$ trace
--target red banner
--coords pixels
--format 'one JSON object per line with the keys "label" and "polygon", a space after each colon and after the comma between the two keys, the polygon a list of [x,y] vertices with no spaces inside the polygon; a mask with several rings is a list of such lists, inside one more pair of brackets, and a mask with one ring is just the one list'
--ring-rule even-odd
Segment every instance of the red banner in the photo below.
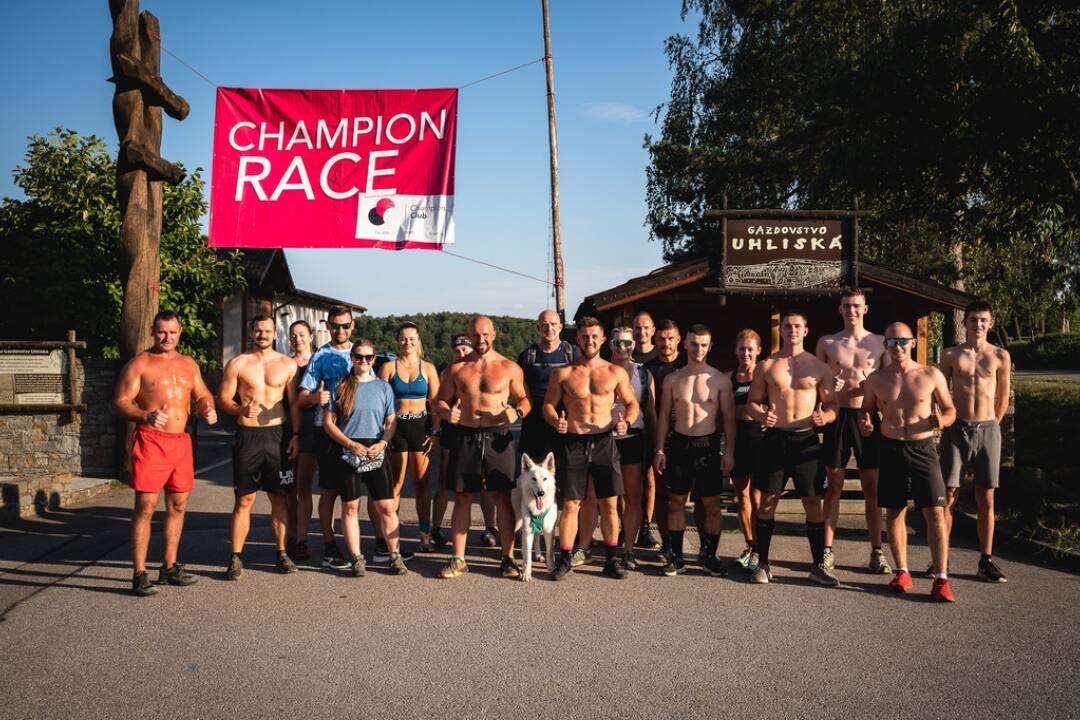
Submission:
{"label": "red banner", "polygon": [[437,249],[454,242],[453,219],[457,89],[355,91],[351,90],[275,90],[218,88],[217,95],[212,176],[209,245],[219,247]]}

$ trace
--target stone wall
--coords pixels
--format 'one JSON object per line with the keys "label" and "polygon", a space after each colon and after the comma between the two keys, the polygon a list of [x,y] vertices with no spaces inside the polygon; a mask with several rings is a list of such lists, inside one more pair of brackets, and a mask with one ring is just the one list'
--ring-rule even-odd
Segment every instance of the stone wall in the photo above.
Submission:
{"label": "stone wall", "polygon": [[0,474],[21,478],[48,476],[70,476],[115,477],[114,451],[116,424],[111,409],[111,399],[118,370],[118,360],[77,359],[80,397],[77,401],[87,405],[87,411],[78,415],[74,422],[69,421],[67,412],[44,414],[0,414]]}

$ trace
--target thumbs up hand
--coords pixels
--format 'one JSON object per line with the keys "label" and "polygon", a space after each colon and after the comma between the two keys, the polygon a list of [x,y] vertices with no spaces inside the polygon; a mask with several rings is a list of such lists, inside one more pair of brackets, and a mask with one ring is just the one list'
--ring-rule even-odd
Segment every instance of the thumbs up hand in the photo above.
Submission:
{"label": "thumbs up hand", "polygon": [[868,437],[872,435],[874,429],[870,414],[867,412],[860,412],[859,417],[859,428],[860,434],[864,437]]}
{"label": "thumbs up hand", "polygon": [[318,388],[319,405],[324,406],[329,405],[330,401],[330,392],[325,389],[325,381],[320,381]]}
{"label": "thumbs up hand", "polygon": [[625,436],[628,431],[628,425],[625,420],[624,413],[620,410],[616,416],[615,429],[615,434],[618,436]]}
{"label": "thumbs up hand", "polygon": [[568,423],[566,417],[566,413],[564,409],[560,414],[558,423],[556,429],[559,434],[566,434],[568,431]]}
{"label": "thumbs up hand", "polygon": [[146,424],[158,430],[163,430],[167,425],[169,418],[167,413],[164,408],[159,410],[151,411],[147,416],[145,420]]}
{"label": "thumbs up hand", "polygon": [[[502,404],[503,406],[503,411],[504,421],[511,424],[517,420],[520,416],[516,409],[511,407],[505,399]],[[511,419],[511,412],[514,412],[514,419]]]}
{"label": "thumbs up hand", "polygon": [[941,422],[941,418],[938,406],[932,403],[932,408],[929,420],[930,426],[933,429],[939,429],[942,427]]}
{"label": "thumbs up hand", "polygon": [[458,398],[450,410],[449,421],[452,424],[459,424],[461,417],[461,411],[460,407],[462,399]]}
{"label": "thumbs up hand", "polygon": [[823,427],[826,423],[825,417],[822,408],[822,403],[819,401],[811,417],[813,424],[817,427]]}
{"label": "thumbs up hand", "polygon": [[768,428],[775,427],[778,421],[778,417],[776,414],[776,406],[774,402],[769,402],[768,411],[766,415],[764,425]]}
{"label": "thumbs up hand", "polygon": [[255,400],[254,398],[250,398],[244,405],[242,409],[242,416],[249,419],[254,419],[258,417],[260,412],[259,404]]}
{"label": "thumbs up hand", "polygon": [[845,380],[842,375],[843,372],[842,369],[837,371],[834,377],[834,390],[838,392],[842,391],[847,384]]}

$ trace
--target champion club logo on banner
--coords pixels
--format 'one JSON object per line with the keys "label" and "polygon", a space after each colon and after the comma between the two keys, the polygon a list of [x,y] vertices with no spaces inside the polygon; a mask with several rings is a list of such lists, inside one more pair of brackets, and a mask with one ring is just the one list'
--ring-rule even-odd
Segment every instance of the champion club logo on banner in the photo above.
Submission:
{"label": "champion club logo on banner", "polygon": [[453,216],[457,89],[377,90],[278,90],[219,88],[217,92],[212,175],[209,244],[214,247],[437,249],[454,242]]}

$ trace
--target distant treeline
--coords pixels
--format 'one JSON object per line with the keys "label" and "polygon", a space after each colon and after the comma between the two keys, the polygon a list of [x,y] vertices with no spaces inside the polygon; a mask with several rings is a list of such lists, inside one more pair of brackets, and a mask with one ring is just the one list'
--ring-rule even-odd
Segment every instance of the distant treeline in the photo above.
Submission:
{"label": "distant treeline", "polygon": [[[438,312],[436,313],[401,316],[394,315],[381,317],[361,316],[358,321],[358,335],[371,339],[380,353],[397,353],[396,331],[403,322],[413,322],[419,327],[425,358],[437,365],[451,357],[450,343],[453,335],[467,331],[467,326],[474,314],[455,312]],[[497,331],[495,350],[514,360],[522,350],[536,339],[535,320],[503,316],[491,316]]]}

